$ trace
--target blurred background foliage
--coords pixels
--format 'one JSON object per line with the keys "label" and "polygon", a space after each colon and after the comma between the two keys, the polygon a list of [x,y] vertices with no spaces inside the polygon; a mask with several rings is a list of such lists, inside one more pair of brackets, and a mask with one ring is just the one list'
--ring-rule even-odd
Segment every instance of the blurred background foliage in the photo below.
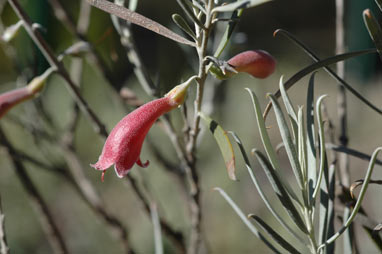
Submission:
{"label": "blurred background foliage", "polygon": [[[226,59],[238,52],[249,49],[263,49],[271,53],[278,61],[276,73],[266,80],[258,80],[244,75],[240,75],[218,85],[211,114],[226,130],[232,130],[239,134],[246,148],[261,147],[250,98],[243,88],[249,87],[256,92],[265,107],[265,93],[276,91],[280,75],[289,76],[312,62],[303,52],[283,37],[272,37],[274,30],[282,28],[291,32],[303,41],[321,57],[334,56],[335,38],[335,0],[316,0],[308,1],[290,0],[272,2],[245,11],[229,47],[223,54]],[[203,194],[203,236],[211,253],[267,253],[265,245],[253,237],[220,196],[210,190],[216,186],[223,187],[245,212],[258,214],[272,225],[277,224],[268,214],[244,169],[241,157],[237,156],[238,182],[233,182],[228,179],[223,161],[214,140],[208,132],[200,137],[199,158],[198,164]],[[102,57],[113,76],[113,90],[92,61],[85,61],[81,86],[83,95],[110,130],[132,107],[126,107],[116,97],[116,92],[123,87],[132,88],[144,101],[149,100],[138,83],[108,14],[92,7],[88,38]],[[105,226],[82,201],[72,187],[56,174],[42,170],[31,164],[26,163],[28,172],[50,206],[70,249],[74,253],[117,253],[121,251],[118,243],[109,233]],[[34,101],[20,105],[1,121],[1,125],[12,143],[17,149],[52,163],[64,164],[60,150],[34,133],[33,126],[46,125],[45,120],[52,121],[52,133],[57,133],[69,124],[72,114],[72,100],[61,78],[54,75],[42,95]],[[75,134],[75,149],[81,160],[87,175],[100,193],[108,208],[127,225],[131,242],[138,253],[153,253],[153,236],[151,223],[127,183],[111,173],[107,173],[105,183],[100,182],[100,174],[87,165],[96,162],[104,141],[95,134],[86,118],[81,117],[79,126]],[[15,175],[5,150],[0,148],[0,192],[6,219],[6,229],[9,245],[13,253],[51,253],[50,249],[37,218],[20,183]],[[163,93],[187,78],[195,72],[197,57],[190,50],[142,28],[133,26],[133,31],[139,52],[152,78]],[[159,204],[159,211],[175,228],[186,232],[189,225],[187,207],[184,201],[186,193],[179,192],[178,183],[157,164],[146,141],[142,153],[142,160],[150,159],[151,164],[147,169],[133,168],[131,173],[146,184]],[[43,72],[49,65],[23,30],[9,45],[0,44],[0,92],[7,91]],[[369,154],[382,142],[382,119],[350,95],[349,100],[349,146]],[[372,101],[380,104],[382,95],[381,76],[381,65],[376,54],[349,60],[347,64],[347,79],[355,88]],[[47,0],[21,1],[33,21],[44,26],[43,35],[58,55],[76,40],[56,18]],[[361,13],[366,8],[375,8],[374,0],[352,0],[347,2],[346,21],[347,51],[374,47],[363,23]],[[183,13],[174,0],[150,1],[140,0],[138,7],[138,12],[176,31],[182,33],[171,21],[172,13]],[[332,119],[336,119],[336,82],[321,70],[317,76],[316,95],[329,94],[327,108]],[[167,137],[159,127],[155,125],[149,134],[149,142],[160,148],[166,158],[175,161],[176,155]],[[371,185],[364,204],[371,218],[381,219],[382,207],[379,197],[380,188]],[[289,92],[295,105],[304,105],[308,79],[304,79]],[[350,157],[352,180],[362,178],[368,163]],[[358,240],[364,253],[376,253],[376,249],[358,227]],[[1,17],[4,26],[9,26],[18,20],[9,5],[5,4]],[[64,0],[64,7],[77,20],[80,0]],[[272,115],[269,121],[273,141],[276,146],[281,140]],[[174,112],[175,122],[181,130],[178,112]],[[41,108],[46,110],[45,118],[36,114]],[[374,178],[381,179],[382,173],[377,167]],[[169,244],[165,243],[167,253],[174,251]],[[21,125],[13,120],[19,118],[28,125]],[[69,67],[73,61],[67,58],[64,64]],[[193,92],[188,99],[188,105],[192,105]],[[280,158],[286,159],[285,152],[281,151]],[[290,173],[289,165],[285,165],[286,170]],[[211,86],[217,84],[211,79]],[[272,191],[265,185],[265,191]]]}

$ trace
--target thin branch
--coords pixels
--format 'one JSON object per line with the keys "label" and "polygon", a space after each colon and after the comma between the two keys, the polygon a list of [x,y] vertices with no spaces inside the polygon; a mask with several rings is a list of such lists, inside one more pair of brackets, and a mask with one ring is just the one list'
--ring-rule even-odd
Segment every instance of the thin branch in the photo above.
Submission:
{"label": "thin branch", "polygon": [[63,237],[60,232],[58,225],[51,212],[48,206],[45,202],[43,198],[27,173],[27,171],[21,161],[16,158],[15,154],[15,150],[11,144],[10,144],[1,128],[0,129],[0,137],[2,145],[6,148],[10,157],[12,163],[15,169],[16,173],[29,197],[37,212],[45,233],[55,253],[69,253]]}
{"label": "thin branch", "polygon": [[29,17],[17,0],[8,0],[10,4],[19,18],[24,21],[23,25],[30,37],[34,42],[49,63],[52,67],[57,69],[57,71],[63,78],[66,82],[70,91],[72,92],[74,98],[81,109],[90,120],[93,125],[95,129],[100,135],[107,136],[106,128],[82,96],[76,84],[72,80],[63,65],[58,60],[50,47],[44,39],[38,29],[33,29],[33,24]]}
{"label": "thin branch", "polygon": [[0,198],[0,253],[3,254],[7,254],[9,253],[9,249],[6,238],[5,229],[5,216],[2,208],[1,195]]}

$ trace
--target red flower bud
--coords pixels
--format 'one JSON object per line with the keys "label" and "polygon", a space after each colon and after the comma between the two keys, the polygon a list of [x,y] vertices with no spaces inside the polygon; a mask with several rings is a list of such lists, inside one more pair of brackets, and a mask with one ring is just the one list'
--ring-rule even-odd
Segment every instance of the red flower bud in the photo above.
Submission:
{"label": "red flower bud", "polygon": [[187,89],[194,77],[182,84],[177,86],[162,98],[154,100],[143,105],[125,116],[112,130],[105,143],[101,154],[98,161],[94,164],[90,165],[96,169],[104,171],[102,175],[102,180],[105,170],[114,164],[114,167],[117,175],[121,178],[125,176],[134,165],[136,163],[142,167],[148,166],[149,162],[142,163],[140,159],[140,154],[143,142],[149,130],[156,120],[162,115],[177,107],[183,103],[185,98]]}
{"label": "red flower bud", "polygon": [[273,73],[275,69],[276,63],[275,59],[271,55],[265,51],[261,50],[249,50],[251,51],[246,51],[239,54],[228,60],[228,64],[234,68],[238,72],[246,72],[257,78],[261,78],[262,79],[267,77]]}

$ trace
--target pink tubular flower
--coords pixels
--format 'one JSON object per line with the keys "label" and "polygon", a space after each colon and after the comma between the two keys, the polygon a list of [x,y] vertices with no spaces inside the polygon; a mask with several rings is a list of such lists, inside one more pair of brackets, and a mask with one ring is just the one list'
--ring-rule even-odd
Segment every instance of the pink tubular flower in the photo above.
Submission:
{"label": "pink tubular flower", "polygon": [[276,63],[275,59],[271,55],[265,51],[261,50],[249,50],[251,51],[246,51],[239,54],[233,57],[227,61],[229,65],[233,67],[237,72],[246,72],[257,78],[263,79],[267,77],[273,73],[275,69]]}
{"label": "pink tubular flower", "polygon": [[156,120],[162,115],[177,107],[183,103],[185,98],[188,86],[195,77],[193,77],[184,83],[175,87],[163,97],[152,101],[145,104],[125,116],[112,130],[105,143],[101,154],[97,162],[91,166],[98,170],[103,170],[102,179],[106,170],[113,164],[117,175],[121,178],[125,176],[134,165],[136,163],[142,167],[147,167],[149,162],[142,163],[140,159],[140,154],[143,142],[149,130]]}

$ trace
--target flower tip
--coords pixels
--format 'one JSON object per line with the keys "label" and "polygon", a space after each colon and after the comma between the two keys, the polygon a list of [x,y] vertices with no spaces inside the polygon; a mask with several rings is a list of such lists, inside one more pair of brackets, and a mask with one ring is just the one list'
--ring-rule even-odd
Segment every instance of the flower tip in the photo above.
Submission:
{"label": "flower tip", "polygon": [[148,167],[150,163],[149,163],[148,159],[145,163],[141,163],[143,162],[139,159],[141,158],[139,158],[136,163],[137,163],[137,165],[143,168],[144,168]]}
{"label": "flower tip", "polygon": [[170,99],[175,105],[176,106],[182,105],[184,101],[187,93],[187,90],[192,81],[198,77],[196,76],[192,76],[192,77],[188,79],[188,80],[181,84],[176,86],[165,95],[165,97]]}
{"label": "flower tip", "polygon": [[104,176],[106,172],[106,170],[103,170],[102,173],[101,178],[101,182],[104,182]]}

